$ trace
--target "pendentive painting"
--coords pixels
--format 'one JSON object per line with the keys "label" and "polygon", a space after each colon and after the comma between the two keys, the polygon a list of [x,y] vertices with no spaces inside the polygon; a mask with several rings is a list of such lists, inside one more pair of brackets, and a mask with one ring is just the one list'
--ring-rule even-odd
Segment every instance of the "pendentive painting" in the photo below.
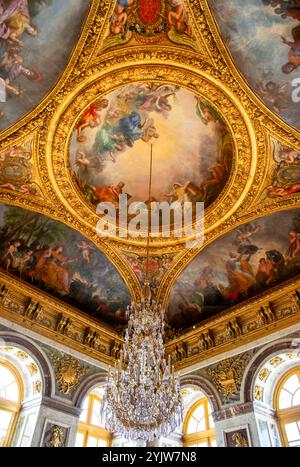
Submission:
{"label": "pendentive painting", "polygon": [[299,78],[300,56],[300,4],[298,0],[226,0],[208,0],[216,18],[223,40],[227,45],[239,70],[243,73],[252,88],[270,109],[275,112],[288,123],[300,130],[299,115],[299,103],[297,99],[299,95],[296,88],[300,83],[295,81]]}
{"label": "pendentive painting", "polygon": [[36,171],[34,167],[34,159],[33,155],[34,149],[34,142],[32,138],[31,137],[19,144],[9,147],[0,152],[0,186],[1,190],[7,190],[20,193],[23,195],[39,196],[40,190],[39,186],[36,180]]}
{"label": "pendentive painting", "polygon": [[50,91],[63,72],[66,67],[72,51],[78,41],[83,23],[89,8],[90,0],[0,0],[0,130],[8,127],[34,108]]}
{"label": "pendentive painting", "polygon": [[26,282],[49,293],[95,318],[113,324],[121,324],[126,322],[125,312],[130,300],[129,292],[124,282],[119,274],[103,253],[98,250],[95,245],[75,231],[61,223],[39,214],[16,207],[0,205],[0,268],[5,271]]}
{"label": "pendentive painting", "polygon": [[196,257],[177,280],[172,291],[167,314],[170,324],[176,328],[187,328],[204,320],[215,316],[219,313],[260,293],[300,273],[300,210],[291,210],[274,214],[243,225],[215,241]]}
{"label": "pendentive painting", "polygon": [[298,151],[290,147],[285,146],[276,140],[272,140],[272,160],[269,171],[268,180],[268,185],[263,193],[263,197],[279,198],[295,194],[300,192],[300,155]]}
{"label": "pendentive painting", "polygon": [[[140,83],[125,86],[94,102],[78,120],[70,145],[70,163],[76,183],[90,205],[96,207],[99,202],[112,202],[119,208],[119,195],[128,194],[128,203],[169,202],[204,202],[206,207],[213,203],[222,191],[229,177],[232,163],[233,141],[229,129],[221,115],[209,102],[189,91],[174,85],[159,83]],[[149,201],[148,193],[150,154],[151,144],[153,149],[152,195]]]}
{"label": "pendentive painting", "polygon": [[113,12],[109,22],[109,27],[106,32],[105,40],[100,49],[102,52],[111,49],[127,44],[127,45],[134,46],[147,43],[148,44],[170,45],[179,44],[184,46],[191,47],[197,50],[197,43],[192,28],[190,16],[186,9],[184,0],[116,0]]}

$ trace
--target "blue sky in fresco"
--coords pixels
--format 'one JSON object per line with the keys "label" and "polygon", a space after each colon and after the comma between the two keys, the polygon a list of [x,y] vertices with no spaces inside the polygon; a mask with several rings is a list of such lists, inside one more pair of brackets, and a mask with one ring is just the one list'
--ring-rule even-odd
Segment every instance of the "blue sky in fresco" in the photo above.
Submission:
{"label": "blue sky in fresco", "polygon": [[20,54],[24,59],[24,65],[29,68],[33,67],[39,69],[43,77],[42,81],[38,83],[34,83],[24,77],[18,78],[18,83],[24,92],[20,97],[9,97],[6,103],[0,103],[0,109],[6,116],[0,120],[0,129],[4,129],[19,120],[23,115],[32,110],[51,89],[59,78],[66,67],[72,51],[78,40],[83,23],[87,13],[90,2],[89,0],[53,0],[52,4],[41,8],[40,13],[32,19],[32,24],[39,29],[39,35],[35,38],[23,33],[22,40],[24,43],[24,47]]}
{"label": "blue sky in fresco", "polygon": [[[296,19],[289,18],[285,19],[275,13],[272,7],[264,5],[262,0],[228,0],[209,0],[211,4],[222,34],[238,67],[255,91],[263,97],[258,88],[260,81],[264,83],[272,81],[278,84],[288,83],[284,93],[288,101],[288,108],[279,110],[281,117],[293,126],[300,128],[299,117],[299,104],[293,103],[291,97],[293,88],[292,79],[300,77],[300,67],[296,70],[289,74],[284,74],[281,69],[288,60],[289,47],[283,43],[280,36],[285,36],[290,42],[292,39],[291,30],[300,24]],[[270,107],[270,103],[265,103]]]}

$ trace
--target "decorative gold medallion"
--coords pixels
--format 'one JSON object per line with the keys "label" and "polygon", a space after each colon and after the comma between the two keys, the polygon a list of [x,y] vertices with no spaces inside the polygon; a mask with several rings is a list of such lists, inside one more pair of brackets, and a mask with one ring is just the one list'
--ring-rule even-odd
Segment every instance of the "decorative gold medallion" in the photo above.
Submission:
{"label": "decorative gold medallion", "polygon": [[68,356],[61,356],[55,353],[51,353],[51,358],[55,368],[56,377],[60,392],[65,395],[69,395],[78,385],[82,377],[88,373],[89,373],[90,369],[89,367],[83,367],[74,357]]}

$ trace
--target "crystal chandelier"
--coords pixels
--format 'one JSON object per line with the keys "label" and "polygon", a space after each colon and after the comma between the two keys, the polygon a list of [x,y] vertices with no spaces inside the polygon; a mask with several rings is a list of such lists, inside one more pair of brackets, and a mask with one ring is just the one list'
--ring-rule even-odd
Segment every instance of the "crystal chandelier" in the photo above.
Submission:
{"label": "crystal chandelier", "polygon": [[[146,280],[140,302],[132,304],[127,310],[128,326],[125,336],[125,343],[120,354],[120,358],[114,369],[110,368],[108,375],[106,388],[102,402],[101,413],[107,430],[117,433],[131,441],[139,440],[151,441],[156,437],[167,436],[179,426],[182,421],[182,402],[179,378],[175,375],[170,356],[167,364],[163,340],[164,334],[164,311],[161,306],[151,299],[151,292],[148,280],[149,264],[149,251],[150,231],[148,227]],[[151,200],[153,146],[151,144],[149,194],[149,200]]]}
{"label": "crystal chandelier", "polygon": [[152,441],[155,437],[166,436],[175,429],[182,422],[182,404],[179,379],[174,373],[170,358],[167,365],[163,341],[164,327],[164,313],[161,307],[149,298],[150,287],[146,284],[141,302],[137,304],[133,304],[128,308],[129,322],[125,337],[125,343],[121,352],[119,361],[115,368],[109,370],[107,385],[102,405],[102,416],[105,420],[106,429],[119,434],[130,440],[137,440]]}

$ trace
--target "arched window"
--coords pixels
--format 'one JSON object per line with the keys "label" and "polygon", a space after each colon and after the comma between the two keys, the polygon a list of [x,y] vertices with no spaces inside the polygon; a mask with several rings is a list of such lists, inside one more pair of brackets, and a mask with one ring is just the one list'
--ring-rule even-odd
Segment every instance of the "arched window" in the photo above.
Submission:
{"label": "arched window", "polygon": [[101,424],[100,415],[101,402],[103,394],[103,388],[99,387],[94,389],[85,399],[82,408],[76,441],[76,447],[106,447],[111,445],[111,434],[106,430],[105,430]]}
{"label": "arched window", "polygon": [[285,446],[296,447],[300,447],[300,367],[296,367],[285,374],[280,380],[275,392],[275,406],[277,413],[278,421],[283,443]]}
{"label": "arched window", "polygon": [[8,362],[0,360],[0,447],[6,447],[10,446],[17,422],[23,398],[23,386],[21,377],[15,367]]}
{"label": "arched window", "polygon": [[207,398],[202,398],[195,403],[194,403],[187,413],[183,427],[184,436],[183,434],[183,441],[185,446],[196,447],[216,447],[216,442],[215,427],[212,415],[212,408]]}

